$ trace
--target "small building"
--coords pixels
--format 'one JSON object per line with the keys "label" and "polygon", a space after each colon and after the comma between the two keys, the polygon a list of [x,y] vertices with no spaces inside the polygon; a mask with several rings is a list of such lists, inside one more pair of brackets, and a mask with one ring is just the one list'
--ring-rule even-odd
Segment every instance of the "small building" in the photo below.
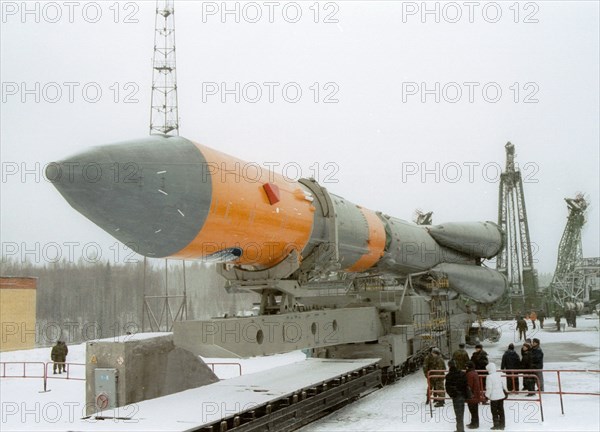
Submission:
{"label": "small building", "polygon": [[31,277],[0,277],[0,351],[8,351],[34,348],[36,340],[36,306],[37,278]]}

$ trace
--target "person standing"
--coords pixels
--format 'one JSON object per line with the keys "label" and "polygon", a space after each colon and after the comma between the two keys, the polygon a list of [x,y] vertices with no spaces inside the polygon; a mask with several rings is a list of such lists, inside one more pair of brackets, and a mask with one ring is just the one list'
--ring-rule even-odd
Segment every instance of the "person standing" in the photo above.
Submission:
{"label": "person standing", "polygon": [[469,360],[469,356],[466,350],[465,349],[465,344],[463,343],[459,343],[459,348],[454,352],[452,356],[452,360],[454,360],[456,367],[460,370],[464,370],[466,369],[466,365]]}
{"label": "person standing", "polygon": [[524,345],[527,344],[529,345],[529,351],[531,350],[531,346],[532,342],[530,338],[527,338],[525,341],[525,342],[521,349],[521,357],[523,356],[524,350]]}
{"label": "person standing", "polygon": [[569,309],[567,311],[566,309],[565,315],[568,327],[572,327],[573,325],[573,310]]}
{"label": "person standing", "polygon": [[[522,357],[520,367],[521,369],[526,370],[525,374],[530,374],[531,372],[526,371],[532,369],[531,352],[531,346],[529,343],[525,343],[522,348]],[[529,392],[526,396],[535,396],[534,389],[534,378],[525,376],[523,378],[523,389]]]}
{"label": "person standing", "polygon": [[[428,352],[425,357],[423,363],[423,371],[426,377],[427,377],[427,372],[428,368],[433,356],[432,351],[435,347],[434,346],[430,346]],[[426,399],[425,404],[429,404],[430,401],[429,396],[429,386],[426,391]]]}
{"label": "person standing", "polygon": [[531,363],[532,369],[538,370],[534,372],[538,378],[538,382],[539,390],[543,392],[544,390],[544,381],[542,369],[543,369],[543,360],[544,354],[540,346],[540,341],[538,338],[534,338],[532,342],[531,357]]}
{"label": "person standing", "polygon": [[540,324],[540,328],[543,329],[544,319],[545,321],[546,315],[544,309],[540,309],[537,315]]}
{"label": "person standing", "polygon": [[51,359],[53,362],[53,374],[57,374],[57,367],[59,375],[61,372],[61,366],[58,362],[60,361],[61,341],[57,341],[55,345],[52,347],[51,352]]}
{"label": "person standing", "polygon": [[518,354],[514,350],[514,344],[510,343],[507,350],[503,355],[501,362],[501,370],[509,370],[506,374],[506,378],[507,388],[509,392],[518,391],[519,387],[519,381],[518,374],[517,374],[509,371],[514,369],[519,369],[521,360]]}
{"label": "person standing", "polygon": [[59,371],[62,366],[62,372],[66,372],[66,358],[68,354],[68,347],[64,341],[59,341],[60,347],[60,356]]}
{"label": "person standing", "polygon": [[[428,358],[424,364],[423,371],[426,377],[428,377],[430,371],[446,371],[445,363],[438,348],[433,348],[431,352],[431,357]],[[437,372],[434,376],[429,378],[429,383],[433,397],[439,397],[443,396],[444,386],[444,376]],[[445,405],[444,399],[435,401],[434,407],[441,407]]]}
{"label": "person standing", "polygon": [[450,360],[448,364],[449,371],[445,378],[445,390],[452,399],[454,412],[456,417],[457,427],[456,432],[464,432],[464,414],[465,402],[468,397],[468,393],[467,386],[468,388],[467,378],[465,372],[457,368],[456,364],[454,360]]}
{"label": "person standing", "polygon": [[557,328],[557,331],[561,332],[560,331],[561,315],[559,310],[557,309],[555,313],[555,320]]}
{"label": "person standing", "polygon": [[[474,363],[476,370],[481,371],[482,379],[481,377],[482,384],[485,388],[486,377],[487,373],[486,371],[486,367],[488,363],[488,356],[487,352],[483,349],[481,344],[477,344],[473,353],[470,360]],[[482,401],[483,406],[488,404],[487,400]]]}
{"label": "person standing", "polygon": [[529,317],[530,317],[532,324],[532,328],[535,329],[536,329],[536,325],[537,315],[534,309],[530,313]]}
{"label": "person standing", "polygon": [[506,383],[502,378],[494,363],[489,363],[486,368],[488,372],[485,388],[485,395],[490,401],[493,424],[492,430],[504,430],[505,426],[504,400],[507,395]]}
{"label": "person standing", "polygon": [[519,317],[517,320],[517,329],[519,332],[519,338],[520,342],[521,340],[526,338],[526,333],[528,329],[528,326],[526,321],[523,317]]}
{"label": "person standing", "polygon": [[466,366],[467,370],[466,374],[467,382],[472,394],[472,397],[466,401],[471,417],[471,421],[466,427],[470,429],[475,429],[479,427],[479,422],[478,407],[479,403],[483,401],[482,393],[479,376],[472,361],[468,361]]}
{"label": "person standing", "polygon": [[575,328],[576,328],[576,321],[577,313],[575,309],[571,309],[566,311],[567,322],[568,326]]}

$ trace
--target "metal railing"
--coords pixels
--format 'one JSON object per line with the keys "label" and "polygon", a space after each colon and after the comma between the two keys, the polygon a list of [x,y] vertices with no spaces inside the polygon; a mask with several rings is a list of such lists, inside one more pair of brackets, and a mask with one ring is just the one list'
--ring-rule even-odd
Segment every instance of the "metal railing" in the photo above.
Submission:
{"label": "metal railing", "polygon": [[[7,362],[0,362],[1,378],[43,378],[44,376],[45,362],[23,362],[9,361]],[[36,375],[28,374],[28,365],[35,365],[40,367],[40,374]],[[16,368],[10,368],[11,365],[18,365],[22,366],[22,371],[17,375],[10,374],[11,370]],[[7,374],[7,366],[9,366],[9,374]]]}
{"label": "metal railing", "polygon": [[210,362],[205,364],[210,367],[213,373],[215,372],[215,366],[238,366],[239,376],[243,375],[242,374],[242,366],[240,363],[234,362]]}
{"label": "metal railing", "polygon": [[[48,391],[47,387],[49,379],[78,380],[85,381],[85,372],[83,373],[83,377],[73,376],[70,368],[80,366],[86,367],[86,363],[58,362],[21,362],[11,361],[9,362],[0,362],[1,378],[39,378],[43,379],[43,391],[46,392]],[[65,365],[65,376],[54,376],[54,373],[47,373],[50,366],[54,367],[56,365]],[[18,369],[22,372],[18,374],[10,374],[10,365],[17,365],[22,366]],[[28,365],[34,365],[40,367],[32,372]],[[9,370],[7,373],[7,366]]]}
{"label": "metal railing", "polygon": [[[502,378],[513,378],[513,388],[515,388],[515,381],[518,385],[520,378],[526,378],[535,380],[537,390],[514,390],[508,393],[518,394],[525,393],[529,394],[534,393],[537,397],[533,399],[531,398],[510,398],[509,401],[516,401],[539,402],[542,423],[544,420],[542,395],[560,395],[561,412],[564,416],[564,406],[563,395],[600,396],[600,392],[564,391],[561,374],[570,373],[599,374],[600,370],[583,369],[579,370],[575,369],[565,369],[561,370],[551,369],[508,369],[500,371]],[[442,401],[452,398],[446,397],[445,389],[433,390],[431,384],[431,379],[444,379],[447,372],[446,370],[430,370],[427,374],[427,400],[429,401],[431,417],[433,413],[432,401]],[[557,379],[558,391],[540,391],[540,375],[537,373],[556,373]],[[483,399],[485,389],[484,382],[487,375],[487,371],[477,369]]]}

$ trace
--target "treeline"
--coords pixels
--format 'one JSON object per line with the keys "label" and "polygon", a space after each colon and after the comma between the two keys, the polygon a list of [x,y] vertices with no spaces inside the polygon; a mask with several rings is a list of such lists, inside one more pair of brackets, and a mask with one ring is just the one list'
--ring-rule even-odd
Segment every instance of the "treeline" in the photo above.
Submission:
{"label": "treeline", "polygon": [[228,294],[224,288],[224,279],[216,273],[216,267],[196,262],[185,262],[185,275],[183,261],[168,261],[156,259],[141,260],[126,264],[115,264],[108,262],[88,262],[81,260],[75,263],[64,260],[53,263],[37,264],[11,257],[2,259],[1,276],[37,277],[37,309],[36,346],[50,346],[59,337],[70,343],[77,343],[87,340],[144,331],[168,331],[174,320],[195,320],[227,315],[232,316],[249,312],[260,297],[253,294]]}

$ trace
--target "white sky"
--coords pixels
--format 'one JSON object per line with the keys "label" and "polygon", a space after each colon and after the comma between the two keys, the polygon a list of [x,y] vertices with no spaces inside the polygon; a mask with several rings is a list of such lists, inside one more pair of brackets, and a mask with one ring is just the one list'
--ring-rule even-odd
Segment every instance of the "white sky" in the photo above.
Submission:
{"label": "white sky", "polygon": [[[302,18],[294,24],[295,6],[285,1],[276,6],[271,24],[267,4],[229,2],[227,7],[240,9],[240,24],[233,15],[220,16],[221,2],[204,2],[204,11],[219,8],[216,15],[203,14],[202,2],[176,3],[178,81],[181,135],[253,163],[277,161],[295,177],[294,163],[300,164],[304,176],[314,175],[318,163],[320,180],[331,174],[338,183],[323,182],[330,191],[366,207],[410,221],[416,208],[434,212],[434,223],[467,220],[497,220],[498,182],[497,166],[505,163],[504,145],[509,140],[515,144],[518,162],[522,168],[531,235],[539,272],[553,271],[567,213],[564,199],[583,191],[591,203],[583,236],[584,256],[599,256],[599,5],[593,1],[571,2],[475,2],[471,24],[468,7],[462,2],[449,4],[428,1],[429,9],[440,8],[439,24],[434,14],[420,16],[421,2],[355,2],[321,2],[317,24],[311,2],[301,2]],[[76,260],[98,242],[103,257],[123,260],[125,248],[70,207],[47,180],[23,172],[94,146],[148,135],[154,19],[154,1],[137,3],[75,2],[71,21],[66,3],[2,2],[1,65],[2,250],[23,258],[30,250],[29,259],[45,262],[59,255]],[[202,97],[203,82],[228,84],[278,82],[273,104],[268,101],[267,86],[259,103],[235,102],[232,95],[223,104],[218,95]],[[403,94],[414,82],[432,88],[458,82],[464,94],[457,103],[449,103],[456,88],[448,85],[438,104],[431,93],[423,104],[420,95]],[[285,101],[280,91],[285,83],[295,83],[304,91],[298,104]],[[102,95],[97,103],[86,102],[80,90],[87,84],[101,88]],[[489,99],[499,87],[503,94],[497,104],[485,100],[481,90],[489,82]],[[336,83],[338,104],[321,101],[334,87],[324,84]],[[23,88],[33,89],[40,82],[39,103],[34,94],[22,95]],[[65,81],[78,83],[71,103]],[[64,93],[54,104],[55,86],[47,83],[57,83]],[[320,83],[319,103],[313,102],[315,81]],[[124,103],[124,98],[133,89],[137,103]],[[23,6],[39,11],[39,21],[34,13],[23,15]],[[468,82],[474,83],[473,103],[469,103]],[[264,16],[258,23],[250,23],[259,8]],[[463,17],[456,23],[450,23],[459,9]],[[121,88],[115,104],[114,82]],[[502,13],[497,23],[493,22],[498,7]],[[417,174],[407,173],[407,167],[419,169]],[[528,95],[538,103],[523,103]],[[92,24],[97,10],[103,15]],[[338,23],[323,23],[327,16]],[[431,172],[421,178],[423,167]]]}

